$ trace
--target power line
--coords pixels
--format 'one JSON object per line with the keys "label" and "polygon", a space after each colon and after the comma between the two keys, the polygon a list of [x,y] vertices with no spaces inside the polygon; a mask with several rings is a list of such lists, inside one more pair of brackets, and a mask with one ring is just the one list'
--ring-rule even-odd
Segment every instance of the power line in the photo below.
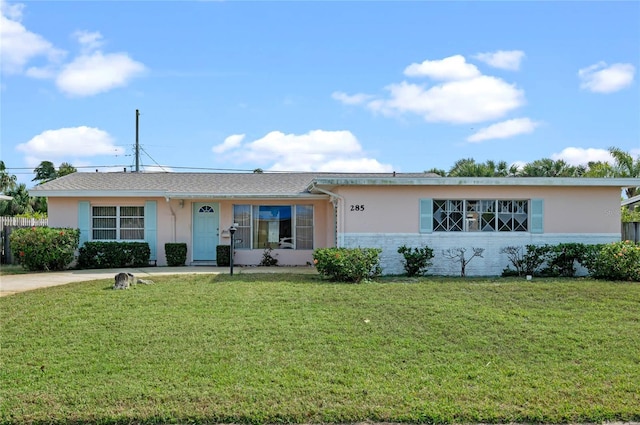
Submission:
{"label": "power line", "polygon": [[140,148],[155,164],[161,169],[166,172],[168,170],[165,170],[163,166],[158,163],[155,159],[151,157],[149,153],[143,148],[140,145]]}

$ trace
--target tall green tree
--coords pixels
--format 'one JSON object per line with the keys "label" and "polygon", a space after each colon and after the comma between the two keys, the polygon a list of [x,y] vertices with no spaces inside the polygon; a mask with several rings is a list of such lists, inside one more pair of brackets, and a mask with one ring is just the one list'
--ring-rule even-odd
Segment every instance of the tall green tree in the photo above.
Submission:
{"label": "tall green tree", "polygon": [[434,168],[427,170],[425,170],[425,173],[429,173],[436,174],[440,176],[445,177],[447,176],[447,172],[446,171],[442,169],[438,169],[434,167]]}
{"label": "tall green tree", "polygon": [[[34,170],[35,176],[31,181],[37,181],[37,184],[42,184],[60,177],[77,172],[77,170],[74,166],[67,162],[62,162],[57,171],[54,165],[51,161],[42,161]],[[44,204],[46,205],[46,201]]]}
{"label": "tall green tree", "polygon": [[57,171],[57,177],[61,177],[70,174],[77,172],[77,169],[70,164],[71,163],[63,162],[59,167]]}
{"label": "tall green tree", "polygon": [[588,163],[586,172],[584,173],[583,177],[598,178],[610,178],[615,177],[616,171],[614,167],[610,163],[601,161],[592,161]]}
{"label": "tall green tree", "polygon": [[447,174],[449,177],[504,177],[517,175],[519,169],[514,165],[510,166],[504,161],[496,162],[488,159],[485,163],[476,163],[474,159],[470,158],[466,158],[457,161]]}
{"label": "tall green tree", "polygon": [[[640,178],[640,156],[634,159],[630,154],[616,147],[610,147],[609,152],[614,160],[614,169],[615,177],[628,178]],[[630,187],[625,189],[625,193],[629,198],[638,195],[640,192],[640,187]]]}
{"label": "tall green tree", "polygon": [[30,196],[26,186],[24,183],[20,183],[20,184],[6,192],[7,195],[12,197],[14,199],[0,202],[0,215],[5,216],[15,216],[15,215],[32,213],[33,209]]}
{"label": "tall green tree", "polygon": [[53,180],[57,177],[57,172],[53,163],[49,161],[43,161],[34,169],[35,177],[31,180],[37,182],[40,184]]}
{"label": "tall green tree", "polygon": [[586,167],[582,166],[574,166],[570,165],[563,160],[553,160],[549,158],[543,158],[524,165],[519,175],[523,177],[581,177],[586,171]]}
{"label": "tall green tree", "polygon": [[17,179],[15,175],[10,175],[6,170],[4,161],[0,160],[0,192],[4,193],[8,190],[15,189]]}

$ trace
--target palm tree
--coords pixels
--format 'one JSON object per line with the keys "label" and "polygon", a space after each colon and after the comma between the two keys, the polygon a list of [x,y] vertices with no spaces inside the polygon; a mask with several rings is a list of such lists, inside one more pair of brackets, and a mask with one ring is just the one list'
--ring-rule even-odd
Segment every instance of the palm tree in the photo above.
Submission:
{"label": "palm tree", "polygon": [[36,175],[31,181],[36,181],[40,184],[53,180],[57,177],[57,173],[55,167],[53,163],[49,161],[43,161],[33,170]]}
{"label": "palm tree", "polygon": [[610,178],[615,177],[615,169],[610,163],[601,161],[592,161],[587,163],[587,169],[583,176],[591,178]]}
{"label": "palm tree", "polygon": [[56,172],[57,177],[61,177],[70,174],[77,172],[77,169],[70,164],[71,163],[63,162],[59,167],[57,173]]}
{"label": "palm tree", "polygon": [[473,158],[467,158],[456,161],[448,173],[448,176],[453,177],[488,177],[486,168],[481,164],[476,163]]}
{"label": "palm tree", "polygon": [[569,165],[563,160],[557,160],[555,161],[549,158],[543,158],[524,165],[519,175],[523,177],[579,177],[583,175],[586,170],[585,167],[579,166],[578,167]]}
{"label": "palm tree", "polygon": [[9,175],[6,171],[6,169],[4,161],[0,160],[0,192],[4,192],[15,188],[17,179],[15,175]]}
{"label": "palm tree", "polygon": [[0,202],[0,215],[5,216],[13,216],[26,213],[32,213],[33,209],[28,191],[25,184],[23,182],[13,189],[9,190],[5,193],[14,199]]}
{"label": "palm tree", "polygon": [[484,163],[476,163],[474,159],[470,158],[458,160],[450,170],[447,175],[451,177],[504,177],[517,175],[517,166],[513,165],[509,167],[505,161],[501,161],[497,163],[491,160],[488,160]]}
{"label": "palm tree", "polygon": [[[614,177],[629,178],[640,178],[640,156],[635,159],[628,153],[621,150],[621,149],[614,147],[610,147],[609,152],[615,161],[614,166]],[[630,187],[625,189],[625,193],[629,199],[630,198],[640,193],[640,187]]]}
{"label": "palm tree", "polygon": [[434,167],[434,168],[427,170],[423,171],[426,173],[436,174],[443,177],[446,177],[447,174],[445,170],[441,169],[438,169]]}

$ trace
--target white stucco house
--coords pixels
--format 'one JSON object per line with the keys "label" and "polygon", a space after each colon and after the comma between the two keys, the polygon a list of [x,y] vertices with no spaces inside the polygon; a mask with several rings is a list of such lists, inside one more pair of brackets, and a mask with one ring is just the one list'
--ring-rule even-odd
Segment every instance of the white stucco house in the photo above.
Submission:
{"label": "white stucco house", "polygon": [[569,242],[604,243],[621,240],[620,197],[622,187],[640,187],[640,178],[452,178],[423,173],[74,173],[32,188],[31,195],[48,197],[49,226],[80,228],[81,244],[90,240],[145,241],[149,243],[152,259],[162,266],[166,264],[164,246],[168,242],[185,242],[188,247],[188,264],[216,264],[216,245],[230,245],[229,226],[238,223],[235,239],[235,264],[240,265],[258,265],[266,247],[272,248],[280,265],[305,265],[311,262],[314,249],[324,247],[378,247],[382,249],[381,264],[385,274],[399,274],[403,272],[398,246],[428,246],[434,249],[435,256],[431,274],[459,274],[459,268],[440,256],[444,249],[484,247],[484,258],[475,259],[468,267],[467,275],[499,275],[508,264],[508,259],[500,252],[503,247]]}

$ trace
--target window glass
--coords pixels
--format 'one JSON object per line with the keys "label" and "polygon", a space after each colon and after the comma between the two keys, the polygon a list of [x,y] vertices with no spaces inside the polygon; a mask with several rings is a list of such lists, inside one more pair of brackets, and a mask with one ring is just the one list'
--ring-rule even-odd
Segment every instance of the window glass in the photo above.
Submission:
{"label": "window glass", "polygon": [[144,240],[144,207],[140,206],[129,206],[125,207],[107,206],[94,206],[92,209],[92,240]]}
{"label": "window glass", "polygon": [[144,240],[144,207],[140,206],[128,206],[126,207],[120,207],[120,240]]}
{"label": "window glass", "polygon": [[292,244],[292,210],[291,206],[253,206],[253,249],[260,249],[270,248],[275,249],[280,248],[280,244]]}
{"label": "window glass", "polygon": [[434,231],[462,231],[464,226],[463,201],[459,200],[434,200],[433,219]]}
{"label": "window glass", "polygon": [[470,232],[483,231],[499,231],[503,232],[528,231],[528,223],[529,217],[528,210],[529,200],[433,200],[433,231],[466,231]]}
{"label": "window glass", "polygon": [[296,205],[296,232],[295,247],[298,249],[313,249],[313,206],[309,205]]}
{"label": "window glass", "polygon": [[234,205],[234,223],[238,223],[238,227],[235,233],[234,238],[235,248],[242,249],[246,249],[251,247],[251,209],[250,205]]}
{"label": "window glass", "polygon": [[235,247],[239,249],[263,249],[267,248],[278,249],[313,249],[313,205],[298,205],[294,206],[286,205],[233,205],[234,222],[238,224],[238,228],[235,234]]}

